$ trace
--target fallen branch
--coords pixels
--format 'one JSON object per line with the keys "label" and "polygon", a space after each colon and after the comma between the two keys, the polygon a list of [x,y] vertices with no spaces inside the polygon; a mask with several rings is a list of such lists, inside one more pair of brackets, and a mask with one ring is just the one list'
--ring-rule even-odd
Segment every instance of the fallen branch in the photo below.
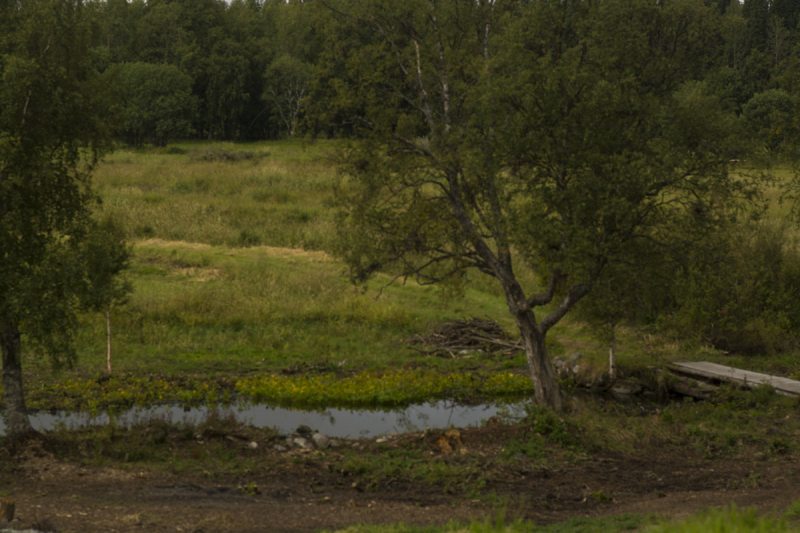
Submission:
{"label": "fallen branch", "polygon": [[449,321],[427,336],[418,335],[400,342],[411,345],[418,344],[425,345],[425,348],[409,347],[423,354],[455,358],[457,354],[465,355],[471,352],[483,352],[494,355],[500,353],[507,354],[509,350],[515,351],[522,350],[521,343],[512,339],[495,321],[473,318],[471,319]]}

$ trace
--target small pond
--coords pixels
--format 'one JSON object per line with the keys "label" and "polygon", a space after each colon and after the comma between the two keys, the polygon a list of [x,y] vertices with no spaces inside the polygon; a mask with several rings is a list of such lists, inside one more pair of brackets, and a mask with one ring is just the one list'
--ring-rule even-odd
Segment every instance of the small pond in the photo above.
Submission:
{"label": "small pond", "polygon": [[[512,419],[524,417],[526,402],[506,404],[485,404],[474,406],[466,406],[447,401],[415,405],[402,409],[388,411],[374,410],[328,409],[315,411],[280,408],[264,405],[235,405],[231,407],[211,407],[203,406],[187,408],[176,405],[162,405],[145,408],[134,408],[116,415],[101,414],[93,417],[84,412],[48,411],[33,412],[30,416],[34,428],[40,431],[49,431],[59,427],[74,428],[107,424],[112,418],[118,424],[124,426],[153,419],[161,419],[176,423],[184,422],[197,423],[206,419],[210,411],[216,410],[221,416],[234,415],[240,422],[262,428],[267,427],[274,428],[284,434],[292,433],[298,426],[305,425],[330,437],[343,438],[362,438],[388,434],[394,432],[401,433],[443,428],[477,426],[494,415]],[[0,416],[0,435],[5,434],[5,425]]]}

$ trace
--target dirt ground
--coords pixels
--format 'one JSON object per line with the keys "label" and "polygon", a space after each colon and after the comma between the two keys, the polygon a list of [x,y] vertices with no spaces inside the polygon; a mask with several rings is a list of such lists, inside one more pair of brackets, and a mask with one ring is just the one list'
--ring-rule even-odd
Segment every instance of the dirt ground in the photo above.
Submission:
{"label": "dirt ground", "polygon": [[[172,474],[162,469],[120,463],[116,466],[92,466],[62,449],[57,441],[35,441],[17,449],[0,449],[0,494],[16,501],[16,522],[1,525],[16,530],[33,529],[57,532],[139,532],[144,531],[205,532],[309,532],[362,523],[442,524],[450,520],[468,521],[494,515],[503,501],[509,518],[525,518],[541,524],[557,522],[573,517],[591,517],[629,513],[684,517],[698,510],[731,504],[779,513],[800,496],[800,470],[792,457],[742,456],[707,460],[688,448],[645,446],[633,456],[612,452],[599,452],[583,458],[557,461],[498,460],[504,441],[523,429],[498,426],[458,431],[458,446],[442,446],[443,433],[398,435],[379,445],[374,441],[350,441],[333,450],[276,450],[270,441],[254,451],[244,441],[217,434],[216,438],[242,457],[256,453],[259,467],[237,476],[223,471]],[[440,484],[385,478],[365,486],[364,478],[340,468],[343,452],[373,454],[416,445],[433,461],[466,460],[481,466],[485,483],[478,492],[448,491]]]}

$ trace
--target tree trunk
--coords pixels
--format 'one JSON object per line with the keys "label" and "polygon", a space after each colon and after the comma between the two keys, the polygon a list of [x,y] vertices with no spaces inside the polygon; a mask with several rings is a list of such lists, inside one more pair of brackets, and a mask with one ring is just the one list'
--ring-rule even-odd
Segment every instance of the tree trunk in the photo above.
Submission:
{"label": "tree trunk", "polygon": [[106,312],[107,338],[107,369],[109,374],[113,373],[112,372],[111,355],[111,303],[109,300]]}
{"label": "tree trunk", "polygon": [[612,328],[611,337],[609,343],[609,377],[612,384],[616,379],[617,375],[616,358],[615,352],[616,344],[615,332]]}
{"label": "tree trunk", "polygon": [[2,361],[3,383],[6,406],[6,431],[8,436],[12,438],[22,437],[29,433],[33,432],[25,405],[20,350],[20,335],[18,326],[5,323],[0,331],[0,343],[2,350]]}
{"label": "tree trunk", "polygon": [[539,327],[536,325],[532,310],[527,310],[517,315],[516,320],[526,352],[528,364],[535,390],[534,395],[535,404],[550,406],[553,410],[560,411],[562,407],[560,387],[548,356],[546,344],[546,334],[541,333]]}

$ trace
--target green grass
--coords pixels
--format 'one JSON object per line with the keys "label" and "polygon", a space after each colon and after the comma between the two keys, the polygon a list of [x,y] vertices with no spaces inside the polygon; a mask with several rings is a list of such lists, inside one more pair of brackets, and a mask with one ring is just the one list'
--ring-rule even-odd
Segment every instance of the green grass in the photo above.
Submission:
{"label": "green grass", "polygon": [[231,151],[249,150],[270,155],[252,160],[208,162],[192,158],[192,153],[204,150],[207,144],[187,143],[174,146],[187,153],[171,154],[169,149],[160,151],[149,150],[131,151],[123,149],[110,155],[94,174],[96,187],[103,200],[103,211],[118,220],[132,238],[154,238],[237,247],[259,245],[294,247],[316,250],[329,248],[333,234],[333,215],[325,205],[334,185],[335,170],[325,156],[334,146],[327,144],[308,146],[296,141],[251,145],[213,144]]}
{"label": "green grass", "polygon": [[732,507],[726,510],[712,510],[701,513],[679,523],[666,523],[647,530],[648,533],[778,533],[800,532],[800,527],[792,524],[785,519],[763,516],[759,516],[753,509],[741,510]]}
{"label": "green grass", "polygon": [[800,527],[786,520],[791,517],[792,508],[797,508],[800,502],[796,502],[784,518],[759,516],[753,509],[739,510],[734,507],[727,509],[719,509],[702,512],[690,518],[676,523],[663,521],[655,525],[656,520],[653,516],[625,515],[595,518],[575,518],[560,523],[542,526],[526,521],[507,522],[501,513],[494,519],[467,525],[452,523],[442,526],[417,527],[398,524],[387,526],[377,526],[373,525],[355,526],[340,530],[335,533],[616,533],[628,531],[635,531],[647,533],[791,533],[800,531]]}
{"label": "green grass", "polygon": [[[398,341],[426,331],[432,321],[473,316],[490,316],[506,321],[502,301],[470,289],[465,300],[442,301],[434,288],[411,285],[386,288],[378,299],[375,291],[366,293],[354,289],[342,274],[342,267],[323,254],[265,247],[241,249],[182,243],[145,241],[136,246],[130,274],[135,290],[128,304],[114,314],[114,358],[119,371],[147,370],[170,373],[182,372],[274,370],[304,363],[344,363],[348,369],[377,369],[398,367],[417,359],[416,355]],[[86,316],[80,333],[78,369],[101,369],[105,350],[105,324],[101,316]]]}
{"label": "green grass", "polygon": [[[349,285],[342,266],[324,253],[331,250],[334,236],[333,211],[329,208],[337,173],[328,156],[336,146],[331,142],[286,141],[253,144],[214,143],[213,149],[270,155],[241,161],[204,161],[192,155],[208,150],[208,143],[181,143],[165,149],[119,150],[108,157],[95,174],[95,185],[102,199],[102,213],[119,220],[135,248],[130,274],[135,290],[128,305],[114,315],[114,358],[119,371],[187,372],[249,372],[281,369],[304,364],[346,364],[350,370],[397,368],[417,358],[397,341],[427,331],[432,322],[472,316],[489,316],[512,326],[502,299],[484,291],[485,281],[468,290],[465,298],[443,300],[439,289],[411,284],[380,289],[390,278],[378,278],[366,294]],[[101,317],[86,316],[79,340],[79,371],[91,372],[102,367],[105,327]],[[29,367],[43,372],[44,365],[27,360]]]}
{"label": "green grass", "polygon": [[[115,310],[113,317],[113,362],[115,371],[139,398],[157,399],[157,390],[144,391],[125,375],[155,375],[176,387],[176,378],[190,374],[197,381],[220,376],[235,382],[280,372],[329,373],[332,380],[340,376],[409,371],[490,375],[497,371],[527,374],[524,355],[497,357],[476,354],[446,358],[423,355],[399,341],[429,332],[436,323],[475,316],[495,319],[513,335],[516,329],[496,281],[472,271],[464,295],[447,295],[437,288],[408,282],[391,285],[389,276],[377,276],[365,292],[350,285],[343,265],[330,257],[334,237],[333,214],[330,205],[337,174],[329,156],[336,148],[335,142],[283,141],[251,144],[186,142],[163,149],[121,149],[109,156],[95,174],[94,182],[102,200],[98,215],[118,218],[135,248],[129,274],[135,290],[126,306]],[[777,373],[800,375],[800,364],[793,353],[771,358],[727,358],[718,352],[621,327],[618,337],[618,365],[629,374],[653,374],[649,367],[680,359],[702,359]],[[53,377],[47,361],[27,350],[23,352],[28,388],[42,393],[37,400],[61,403],[45,390],[71,380],[88,390],[105,366],[105,322],[101,315],[83,315],[77,341],[78,359],[75,368]],[[607,347],[581,323],[568,316],[547,336],[551,356],[567,356],[580,350],[591,373],[607,369]],[[249,159],[205,161],[199,156],[209,148],[258,155]],[[199,388],[192,386],[183,391],[187,398],[197,398]],[[104,404],[105,392],[90,397],[96,406]],[[276,394],[252,390],[253,395],[275,400]],[[518,270],[530,285],[533,275],[522,266]]]}

